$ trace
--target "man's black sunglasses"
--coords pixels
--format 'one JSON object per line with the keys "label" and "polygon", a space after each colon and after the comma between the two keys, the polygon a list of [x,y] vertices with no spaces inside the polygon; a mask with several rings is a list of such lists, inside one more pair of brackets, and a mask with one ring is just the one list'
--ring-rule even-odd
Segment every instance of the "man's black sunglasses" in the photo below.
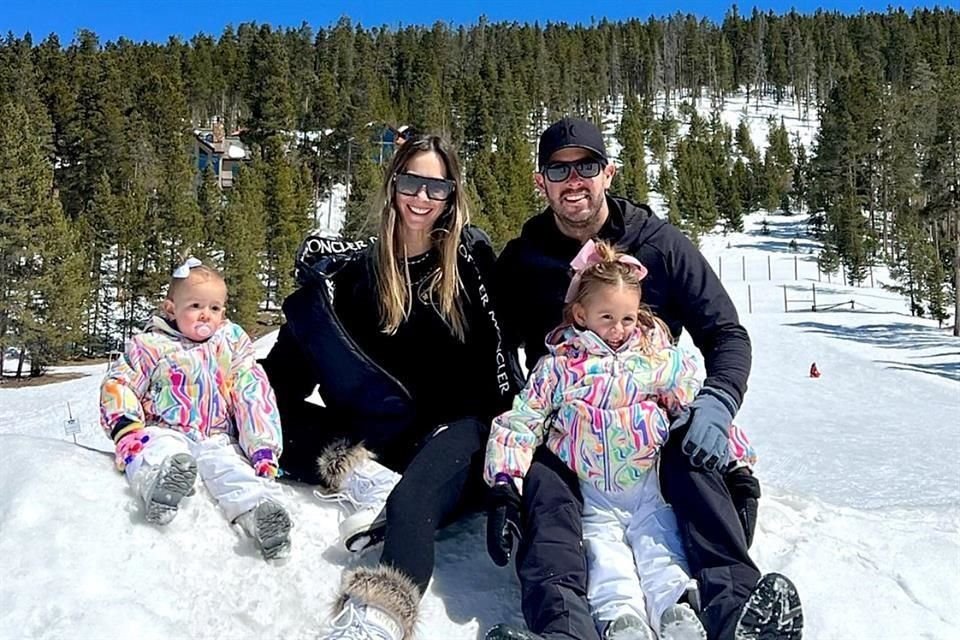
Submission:
{"label": "man's black sunglasses", "polygon": [[395,177],[395,183],[397,192],[410,196],[416,196],[422,188],[426,188],[427,197],[432,200],[441,201],[448,199],[455,189],[455,183],[450,180],[425,177],[409,173],[397,173]]}
{"label": "man's black sunglasses", "polygon": [[582,179],[588,179],[596,177],[602,171],[603,165],[598,159],[588,158],[572,162],[555,162],[548,164],[543,168],[542,172],[546,179],[554,183],[567,181],[573,169]]}

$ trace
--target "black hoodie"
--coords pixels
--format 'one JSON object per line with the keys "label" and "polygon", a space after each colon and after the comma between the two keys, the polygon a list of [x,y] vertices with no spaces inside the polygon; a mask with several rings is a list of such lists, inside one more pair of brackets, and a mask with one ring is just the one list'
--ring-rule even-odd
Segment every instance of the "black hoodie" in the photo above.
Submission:
{"label": "black hoodie", "polygon": [[[648,268],[648,275],[643,282],[642,299],[669,327],[675,338],[686,328],[704,357],[707,373],[705,385],[724,390],[740,404],[746,390],[751,364],[751,344],[746,330],[739,322],[737,311],[720,281],[698,249],[676,228],[656,217],[646,205],[636,205],[622,198],[607,196],[609,217],[597,236],[638,259]],[[549,208],[525,222],[520,237],[508,242],[497,262],[496,275],[498,303],[506,344],[512,348],[524,346],[527,367],[531,368],[546,351],[544,341],[546,334],[561,322],[565,295],[571,276],[569,264],[582,247],[580,242],[561,233]]]}
{"label": "black hoodie", "polygon": [[[473,415],[486,423],[508,407],[523,381],[512,351],[502,348],[499,324],[486,283],[492,279],[495,255],[486,235],[474,227],[464,228],[458,254],[461,279],[461,303],[468,324],[465,344],[456,340],[433,309],[418,302],[397,333],[387,337],[380,332],[373,248],[320,251],[313,264],[298,264],[301,286],[282,304],[286,320],[270,353],[261,361],[277,397],[285,444],[281,467],[296,480],[316,482],[314,463],[321,445],[330,444],[331,434],[351,438],[361,424],[365,433],[377,432],[386,441],[401,433],[412,448],[437,424]],[[317,387],[325,405],[322,409],[304,399]],[[372,435],[366,444],[377,448]],[[399,460],[409,451],[397,453]],[[331,296],[330,282],[337,293]]]}

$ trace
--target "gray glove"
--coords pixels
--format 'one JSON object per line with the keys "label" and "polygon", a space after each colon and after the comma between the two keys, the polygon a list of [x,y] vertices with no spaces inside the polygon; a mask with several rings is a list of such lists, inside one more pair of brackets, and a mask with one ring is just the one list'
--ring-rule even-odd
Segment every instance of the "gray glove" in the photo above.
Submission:
{"label": "gray glove", "polygon": [[689,455],[694,466],[702,466],[709,470],[715,468],[724,468],[729,459],[729,427],[738,408],[737,404],[729,394],[716,388],[704,387],[688,408],[683,416],[676,422],[677,426],[689,425],[689,428],[682,444],[683,452]]}

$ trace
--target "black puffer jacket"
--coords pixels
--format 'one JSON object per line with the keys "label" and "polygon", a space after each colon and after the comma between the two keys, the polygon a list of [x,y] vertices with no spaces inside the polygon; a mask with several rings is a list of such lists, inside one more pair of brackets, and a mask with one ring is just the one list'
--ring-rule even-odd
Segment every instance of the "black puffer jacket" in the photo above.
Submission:
{"label": "black puffer jacket", "polygon": [[[355,439],[358,432],[364,432],[366,445],[393,467],[403,467],[426,434],[437,424],[473,415],[487,423],[507,407],[523,381],[515,357],[501,345],[500,329],[490,289],[495,256],[487,236],[475,228],[467,228],[462,235],[458,266],[463,287],[463,308],[467,322],[467,340],[459,344],[430,306],[415,304],[410,318],[392,337],[380,333],[373,246],[362,248],[319,242],[320,250],[297,264],[301,287],[287,298],[283,306],[286,323],[281,327],[276,344],[262,363],[276,394],[283,428],[284,450],[280,466],[294,479],[314,483],[318,481],[314,467],[317,454],[335,437]],[[325,407],[304,401],[316,387]]]}
{"label": "black puffer jacket", "polygon": [[[704,356],[707,374],[706,385],[723,389],[740,403],[746,390],[751,363],[750,340],[726,291],[700,252],[678,229],[656,217],[647,206],[634,204],[624,199],[607,196],[610,215],[598,236],[641,261],[650,270],[643,284],[642,298],[666,323],[676,338],[686,328]],[[497,263],[498,304],[505,329],[505,339],[510,347],[524,346],[528,369],[545,353],[544,338],[561,320],[564,296],[571,277],[569,263],[581,248],[580,242],[562,234],[557,227],[553,212],[548,209],[525,222],[520,238],[508,242]]]}

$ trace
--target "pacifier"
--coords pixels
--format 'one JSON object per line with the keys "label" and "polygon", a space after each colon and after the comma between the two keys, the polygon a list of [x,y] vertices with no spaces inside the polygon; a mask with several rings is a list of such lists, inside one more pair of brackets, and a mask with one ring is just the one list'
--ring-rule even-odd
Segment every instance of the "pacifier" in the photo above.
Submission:
{"label": "pacifier", "polygon": [[207,323],[197,323],[194,328],[196,335],[202,338],[207,338],[211,336],[213,332],[213,328]]}

